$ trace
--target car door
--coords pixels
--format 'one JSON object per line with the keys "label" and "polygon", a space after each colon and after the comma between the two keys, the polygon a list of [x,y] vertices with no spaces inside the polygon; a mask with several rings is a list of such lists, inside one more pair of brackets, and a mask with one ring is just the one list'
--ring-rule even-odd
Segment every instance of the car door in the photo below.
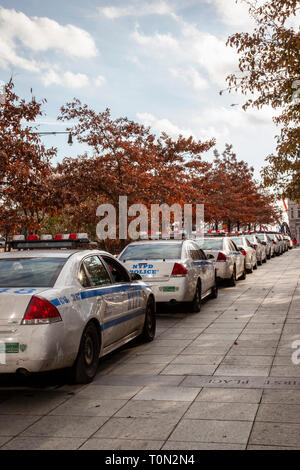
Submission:
{"label": "car door", "polygon": [[89,316],[96,316],[100,322],[102,331],[103,349],[119,339],[119,335],[118,329],[107,323],[107,320],[110,315],[115,316],[119,315],[123,308],[123,299],[117,296],[113,288],[113,284],[111,276],[107,268],[97,254],[84,258],[80,266],[79,279],[84,289],[81,293],[81,297],[84,302],[85,312],[87,308],[89,312]]}
{"label": "car door", "polygon": [[[110,342],[112,337],[120,339],[142,328],[144,323],[146,302],[146,295],[141,285],[137,282],[132,282],[130,274],[127,270],[121,263],[111,256],[107,255],[100,255],[110,273],[113,284],[112,289],[111,302],[107,310],[104,325],[104,332]],[[115,302],[122,307],[115,309]],[[114,333],[110,332],[114,329]]]}
{"label": "car door", "polygon": [[197,273],[197,277],[201,277],[202,289],[202,294],[206,293],[211,286],[211,276],[212,264],[207,258],[203,251],[199,248],[197,244],[191,242],[189,247],[193,261],[193,264],[196,269]]}
{"label": "car door", "polygon": [[244,270],[244,256],[238,249],[232,240],[228,240],[229,246],[230,249],[232,254],[234,255],[236,266],[236,272],[238,278],[243,272]]}

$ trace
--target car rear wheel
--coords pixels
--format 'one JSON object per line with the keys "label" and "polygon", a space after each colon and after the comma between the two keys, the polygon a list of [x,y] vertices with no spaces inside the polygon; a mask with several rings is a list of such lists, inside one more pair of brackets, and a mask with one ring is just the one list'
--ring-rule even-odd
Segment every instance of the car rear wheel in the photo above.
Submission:
{"label": "car rear wheel", "polygon": [[75,362],[69,373],[70,378],[73,383],[79,383],[83,384],[90,383],[93,379],[96,374],[98,366],[99,361],[100,347],[100,342],[98,333],[96,327],[93,323],[89,323],[86,327],[83,333],[81,340],[78,354]]}
{"label": "car rear wheel", "polygon": [[234,265],[232,275],[228,282],[228,284],[230,287],[234,287],[236,284],[236,268]]}
{"label": "car rear wheel", "polygon": [[146,308],[145,320],[143,330],[140,336],[140,340],[143,342],[152,342],[155,336],[156,326],[155,305],[154,301],[152,297],[151,296],[148,300]]}
{"label": "car rear wheel", "polygon": [[217,279],[215,276],[215,284],[212,289],[211,294],[211,298],[215,298],[214,299],[218,297],[218,286]]}
{"label": "car rear wheel", "polygon": [[241,280],[245,280],[246,279],[247,269],[246,271],[246,266],[244,263],[244,269],[243,273],[240,277],[239,279]]}
{"label": "car rear wheel", "polygon": [[200,312],[201,308],[201,285],[198,281],[195,293],[194,298],[190,305],[190,308],[193,313],[197,313]]}

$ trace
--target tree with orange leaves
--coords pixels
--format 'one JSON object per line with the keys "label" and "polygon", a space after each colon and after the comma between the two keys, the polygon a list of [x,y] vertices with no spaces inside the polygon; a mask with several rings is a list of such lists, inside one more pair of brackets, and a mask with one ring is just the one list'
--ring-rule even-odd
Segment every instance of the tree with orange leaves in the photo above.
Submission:
{"label": "tree with orange leaves", "polygon": [[[174,140],[164,133],[157,138],[150,129],[126,118],[112,119],[109,108],[103,112],[97,113],[86,105],[81,104],[80,100],[75,100],[61,108],[60,120],[78,121],[73,127],[68,129],[77,137],[78,141],[89,145],[93,155],[86,154],[75,159],[65,159],[57,168],[60,184],[63,189],[64,199],[74,211],[75,218],[84,218],[82,210],[86,213],[85,205],[87,201],[93,201],[95,208],[99,203],[107,202],[118,205],[120,195],[127,195],[129,204],[142,203],[148,206],[155,203],[160,204],[165,203],[170,205],[174,203],[184,204],[195,201],[199,194],[191,184],[191,176],[196,177],[207,171],[207,163],[202,161],[201,155],[214,146],[214,140],[203,142],[181,136]],[[90,217],[96,223],[96,210]]]}
{"label": "tree with orange leaves", "polygon": [[41,144],[38,136],[34,133],[35,129],[27,123],[32,122],[42,114],[41,108],[43,103],[38,103],[33,96],[28,102],[14,94],[14,86],[12,80],[5,87],[5,100],[1,99],[0,108],[0,229],[6,236],[17,230],[34,231],[39,227],[46,211],[51,211],[51,203],[53,196],[51,184],[49,184],[51,173],[50,159],[56,153],[55,149],[47,149]]}

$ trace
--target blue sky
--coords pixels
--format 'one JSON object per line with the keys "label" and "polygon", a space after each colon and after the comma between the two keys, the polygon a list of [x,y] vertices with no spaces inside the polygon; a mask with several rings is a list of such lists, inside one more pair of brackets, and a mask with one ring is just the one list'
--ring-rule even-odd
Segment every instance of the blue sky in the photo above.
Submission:
{"label": "blue sky", "polygon": [[[17,93],[22,96],[29,97],[31,87],[37,99],[46,98],[45,115],[40,121],[40,131],[62,131],[67,125],[56,122],[60,106],[75,97],[88,104],[98,112],[110,107],[114,117],[125,116],[151,126],[156,134],[164,130],[175,137],[178,133],[194,136],[203,140],[213,137],[217,139],[216,149],[222,151],[226,142],[232,144],[239,157],[244,159],[254,166],[258,175],[265,157],[274,150],[276,129],[272,122],[273,111],[269,109],[243,111],[241,105],[245,99],[239,95],[219,95],[219,90],[225,87],[226,74],[237,71],[237,54],[225,45],[226,37],[238,31],[252,30],[253,25],[241,0],[237,6],[234,0],[84,0],[71,0],[45,2],[41,0],[0,0],[0,80],[6,81],[13,75]],[[67,136],[43,137],[47,146],[58,146],[58,159],[83,153],[84,147],[75,142],[71,148],[66,144]],[[232,103],[240,105],[231,108]]]}

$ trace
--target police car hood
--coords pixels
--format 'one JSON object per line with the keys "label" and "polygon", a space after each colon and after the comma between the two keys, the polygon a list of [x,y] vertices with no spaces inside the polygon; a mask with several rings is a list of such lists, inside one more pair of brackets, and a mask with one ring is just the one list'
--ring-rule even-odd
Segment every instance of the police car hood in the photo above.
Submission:
{"label": "police car hood", "polygon": [[27,307],[33,295],[41,295],[45,294],[48,289],[44,287],[42,288],[0,288],[0,325],[2,326],[7,325],[20,324],[24,316]]}

